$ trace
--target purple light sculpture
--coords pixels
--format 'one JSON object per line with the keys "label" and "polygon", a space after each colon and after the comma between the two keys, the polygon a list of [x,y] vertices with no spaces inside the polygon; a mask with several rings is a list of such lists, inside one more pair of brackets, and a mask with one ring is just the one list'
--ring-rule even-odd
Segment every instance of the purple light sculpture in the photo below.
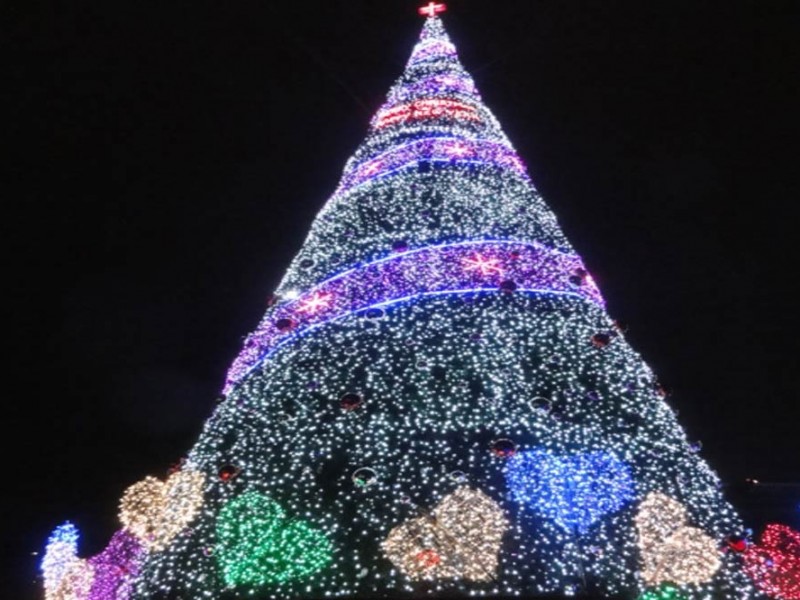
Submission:
{"label": "purple light sculpture", "polygon": [[130,596],[132,583],[145,556],[145,550],[132,534],[124,530],[120,530],[113,535],[109,543],[103,551],[89,559],[94,571],[94,577],[89,595],[87,600],[127,600]]}

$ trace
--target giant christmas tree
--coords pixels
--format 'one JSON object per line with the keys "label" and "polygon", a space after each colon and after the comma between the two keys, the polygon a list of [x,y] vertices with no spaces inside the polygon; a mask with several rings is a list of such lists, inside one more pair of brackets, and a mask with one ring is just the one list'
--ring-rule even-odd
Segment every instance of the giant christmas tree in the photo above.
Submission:
{"label": "giant christmas tree", "polygon": [[753,598],[733,541],[744,535],[742,523],[722,495],[720,481],[687,440],[654,375],[607,314],[601,294],[528,177],[526,169],[460,63],[439,15],[444,6],[432,3],[423,10],[425,25],[404,71],[370,124],[369,135],[346,164],[339,186],[319,214],[265,314],[229,370],[222,400],[186,458],[165,480],[149,477],[127,489],[120,503],[121,528],[104,552],[87,560],[77,557],[77,530],[69,523],[53,532],[43,564],[48,599],[74,599],[408,597],[415,595],[489,596],[587,593],[630,598]]}

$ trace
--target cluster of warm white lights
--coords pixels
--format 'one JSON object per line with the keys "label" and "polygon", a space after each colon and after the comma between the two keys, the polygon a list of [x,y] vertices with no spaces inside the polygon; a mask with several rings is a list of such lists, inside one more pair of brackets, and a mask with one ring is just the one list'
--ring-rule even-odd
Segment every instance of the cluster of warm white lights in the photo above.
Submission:
{"label": "cluster of warm white lights", "polygon": [[372,123],[369,135],[346,165],[341,185],[316,219],[260,324],[246,339],[223,396],[181,469],[164,482],[149,478],[127,490],[120,507],[122,524],[149,550],[130,593],[131,600],[178,597],[207,600],[232,597],[287,598],[381,597],[399,593],[443,592],[477,596],[537,593],[655,594],[662,582],[674,582],[687,599],[739,600],[754,597],[739,556],[715,551],[725,537],[742,533],[742,523],[722,495],[719,480],[687,440],[650,370],[606,312],[600,294],[525,172],[521,161],[461,65],[439,19],[431,16],[405,70]]}
{"label": "cluster of warm white lights", "polygon": [[194,470],[181,470],[170,475],[165,483],[153,477],[148,477],[128,488],[120,501],[119,518],[124,527],[138,538],[144,547],[152,551],[163,550],[196,516],[203,502],[203,492],[205,476],[202,472]]}
{"label": "cluster of warm white lights", "polygon": [[80,558],[79,561],[66,573],[52,593],[48,592],[46,596],[46,600],[87,600],[90,595],[94,576],[92,565]]}
{"label": "cluster of warm white lights", "polygon": [[464,579],[470,581],[489,581],[495,578],[501,541],[508,524],[502,510],[496,502],[480,491],[464,486],[444,498],[434,509],[393,528],[382,545],[383,550],[389,559],[411,580]]}
{"label": "cluster of warm white lights", "polygon": [[661,493],[650,493],[641,504],[635,519],[638,535],[638,540],[643,564],[642,578],[649,585],[655,585],[667,582],[678,584],[701,584],[711,580],[722,564],[719,543],[701,530],[688,524],[687,510],[681,503]]}

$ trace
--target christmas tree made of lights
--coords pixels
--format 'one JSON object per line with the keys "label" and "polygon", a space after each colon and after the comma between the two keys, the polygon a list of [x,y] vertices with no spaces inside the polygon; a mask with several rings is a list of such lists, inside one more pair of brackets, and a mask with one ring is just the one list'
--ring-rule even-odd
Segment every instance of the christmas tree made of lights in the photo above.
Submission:
{"label": "christmas tree made of lights", "polygon": [[385,597],[574,594],[636,598],[755,598],[734,541],[745,535],[741,521],[722,495],[720,481],[687,440],[654,375],[607,314],[601,294],[529,178],[524,165],[461,65],[439,15],[444,6],[430,3],[421,36],[403,72],[371,122],[367,137],[346,164],[339,186],[318,215],[266,313],[229,369],[221,400],[184,462],[164,479],[149,477],[127,489],[120,502],[121,528],[99,556],[78,558],[78,531],[69,522],[53,531],[42,566],[48,600]]}

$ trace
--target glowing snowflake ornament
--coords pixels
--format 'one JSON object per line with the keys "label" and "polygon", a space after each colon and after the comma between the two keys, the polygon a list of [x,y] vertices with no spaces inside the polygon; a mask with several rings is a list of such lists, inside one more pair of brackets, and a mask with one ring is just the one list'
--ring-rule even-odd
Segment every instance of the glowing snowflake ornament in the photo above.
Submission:
{"label": "glowing snowflake ornament", "polygon": [[308,314],[315,314],[321,310],[328,307],[331,301],[331,296],[332,295],[320,292],[316,292],[304,300],[298,310],[301,312]]}
{"label": "glowing snowflake ornament", "polygon": [[500,260],[497,258],[486,258],[476,253],[475,255],[464,260],[465,270],[470,271],[475,271],[484,276],[492,274],[502,274],[502,269],[500,266]]}

